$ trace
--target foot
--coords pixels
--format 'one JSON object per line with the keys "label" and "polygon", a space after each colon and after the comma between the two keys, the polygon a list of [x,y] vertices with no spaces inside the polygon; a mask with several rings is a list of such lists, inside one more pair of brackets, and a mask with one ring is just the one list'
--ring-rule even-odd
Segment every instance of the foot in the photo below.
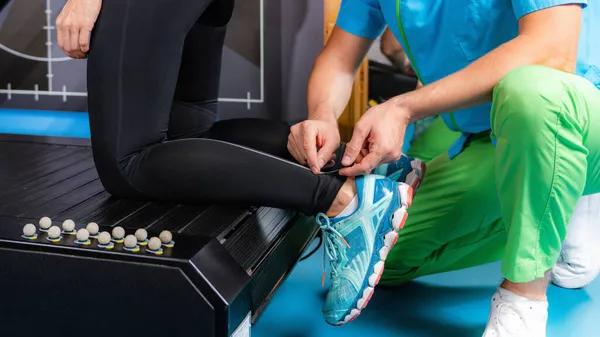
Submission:
{"label": "foot", "polygon": [[494,295],[491,302],[491,310],[488,323],[485,331],[482,337],[545,337],[548,312],[548,302],[532,300],[515,294],[503,288],[500,288]]}
{"label": "foot", "polygon": [[387,254],[396,242],[398,236],[397,232],[403,227],[407,217],[407,210],[412,201],[412,188],[407,184],[399,183],[377,175],[360,176],[355,180],[358,200],[358,209],[348,217],[330,218],[321,213],[317,217],[317,221],[322,228],[325,247],[324,263],[328,255],[331,269],[331,285],[323,308],[323,312],[326,322],[332,325],[342,325],[355,319],[367,305],[382,274]]}
{"label": "foot", "polygon": [[398,161],[382,165],[374,169],[371,173],[387,177],[388,179],[399,182],[405,183],[411,186],[415,192],[419,187],[426,173],[426,165],[420,160],[403,155]]}
{"label": "foot", "polygon": [[556,285],[564,288],[573,289],[583,288],[592,282],[600,273],[600,194],[582,196],[567,228],[567,235],[562,245],[562,250],[556,265],[552,273],[552,282]]}

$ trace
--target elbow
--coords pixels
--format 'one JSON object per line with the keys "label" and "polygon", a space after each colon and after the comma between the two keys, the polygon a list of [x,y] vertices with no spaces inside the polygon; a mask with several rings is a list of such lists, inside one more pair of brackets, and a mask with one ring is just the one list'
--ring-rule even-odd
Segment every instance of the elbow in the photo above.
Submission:
{"label": "elbow", "polygon": [[543,66],[569,73],[575,73],[577,64],[578,49],[578,45],[577,41],[573,41],[562,39],[560,41],[546,36],[532,36],[524,34],[518,37],[519,43],[518,47],[515,51],[524,57],[523,61],[529,64]]}
{"label": "elbow", "polygon": [[565,72],[573,74],[576,72],[577,59],[576,55],[572,55],[558,55],[550,58],[547,62],[547,66]]}
{"label": "elbow", "polygon": [[392,54],[391,53],[390,49],[385,42],[381,41],[380,44],[379,48],[381,53],[382,54],[387,57],[388,57]]}
{"label": "elbow", "polygon": [[554,54],[543,54],[539,55],[535,64],[558,70],[564,72],[574,74],[576,70],[577,60],[576,56],[561,54],[563,53],[556,53],[554,50]]}
{"label": "elbow", "polygon": [[[552,68],[561,71],[569,73],[575,73],[577,64],[578,48],[577,43],[570,43],[566,42],[558,44],[554,41],[550,40],[542,43],[538,43],[537,52],[538,50],[538,64]],[[558,45],[562,47],[557,47]]]}
{"label": "elbow", "polygon": [[380,51],[385,57],[390,58],[402,52],[402,48],[400,47],[395,46],[392,44],[387,43],[383,41],[380,44]]}
{"label": "elbow", "polygon": [[401,45],[388,27],[383,33],[380,38],[380,52],[385,56],[389,58],[402,53],[403,50]]}

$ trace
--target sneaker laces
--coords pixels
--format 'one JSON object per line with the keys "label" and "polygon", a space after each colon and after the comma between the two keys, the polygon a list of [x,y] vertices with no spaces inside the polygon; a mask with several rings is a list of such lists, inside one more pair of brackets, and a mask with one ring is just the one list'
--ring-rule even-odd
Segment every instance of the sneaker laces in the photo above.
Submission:
{"label": "sneaker laces", "polygon": [[339,258],[337,249],[343,244],[350,248],[350,246],[344,238],[343,235],[332,226],[329,217],[322,213],[319,213],[316,218],[317,225],[319,225],[323,235],[324,249],[322,269],[323,270],[322,279],[322,286],[324,286],[326,275],[326,259],[329,257],[332,275],[336,275],[338,271],[335,265]]}

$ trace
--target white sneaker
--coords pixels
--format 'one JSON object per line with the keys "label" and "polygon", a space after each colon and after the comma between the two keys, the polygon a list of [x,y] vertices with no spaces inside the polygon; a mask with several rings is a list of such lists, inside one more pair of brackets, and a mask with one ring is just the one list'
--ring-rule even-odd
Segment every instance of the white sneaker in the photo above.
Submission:
{"label": "white sneaker", "polygon": [[545,337],[548,314],[548,301],[535,301],[515,294],[503,288],[500,288],[494,295],[491,302],[491,310],[488,322],[483,337]]}
{"label": "white sneaker", "polygon": [[552,282],[557,286],[570,289],[577,289],[586,286],[592,282],[600,272],[600,194],[595,194],[581,197],[577,205],[575,211],[567,228],[567,235],[562,245],[561,253],[552,274]]}

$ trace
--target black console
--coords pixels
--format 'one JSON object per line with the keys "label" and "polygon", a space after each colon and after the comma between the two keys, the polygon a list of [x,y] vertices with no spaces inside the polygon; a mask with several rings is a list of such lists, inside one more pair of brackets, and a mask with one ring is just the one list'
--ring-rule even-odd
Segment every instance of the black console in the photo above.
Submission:
{"label": "black console", "polygon": [[370,60],[369,63],[369,98],[378,102],[382,102],[407,92],[415,90],[418,80],[414,77],[407,76],[399,72],[391,66]]}
{"label": "black console", "polygon": [[[87,144],[60,140],[64,144],[41,144],[37,138],[27,137],[1,136],[0,141],[0,325],[2,335],[11,336],[200,336],[205,337],[246,336],[251,323],[258,318],[270,299],[317,231],[313,220],[297,214],[270,208],[241,208],[218,206],[198,206],[152,203],[142,201],[114,199],[103,190],[98,180]],[[41,230],[38,221],[45,216],[51,217],[53,225],[60,226],[67,218],[76,221],[75,231],[91,222],[99,223],[101,231],[111,232],[115,226],[123,227],[128,235],[140,228],[146,229],[151,238],[165,229],[173,233],[173,247],[162,246],[162,252],[150,251],[147,244],[128,249],[118,241],[108,248],[99,245],[98,239],[92,238],[88,244],[76,243],[76,236],[62,232],[60,240],[49,240],[48,232]],[[23,226],[28,223],[35,224],[37,237],[24,237]]]}

